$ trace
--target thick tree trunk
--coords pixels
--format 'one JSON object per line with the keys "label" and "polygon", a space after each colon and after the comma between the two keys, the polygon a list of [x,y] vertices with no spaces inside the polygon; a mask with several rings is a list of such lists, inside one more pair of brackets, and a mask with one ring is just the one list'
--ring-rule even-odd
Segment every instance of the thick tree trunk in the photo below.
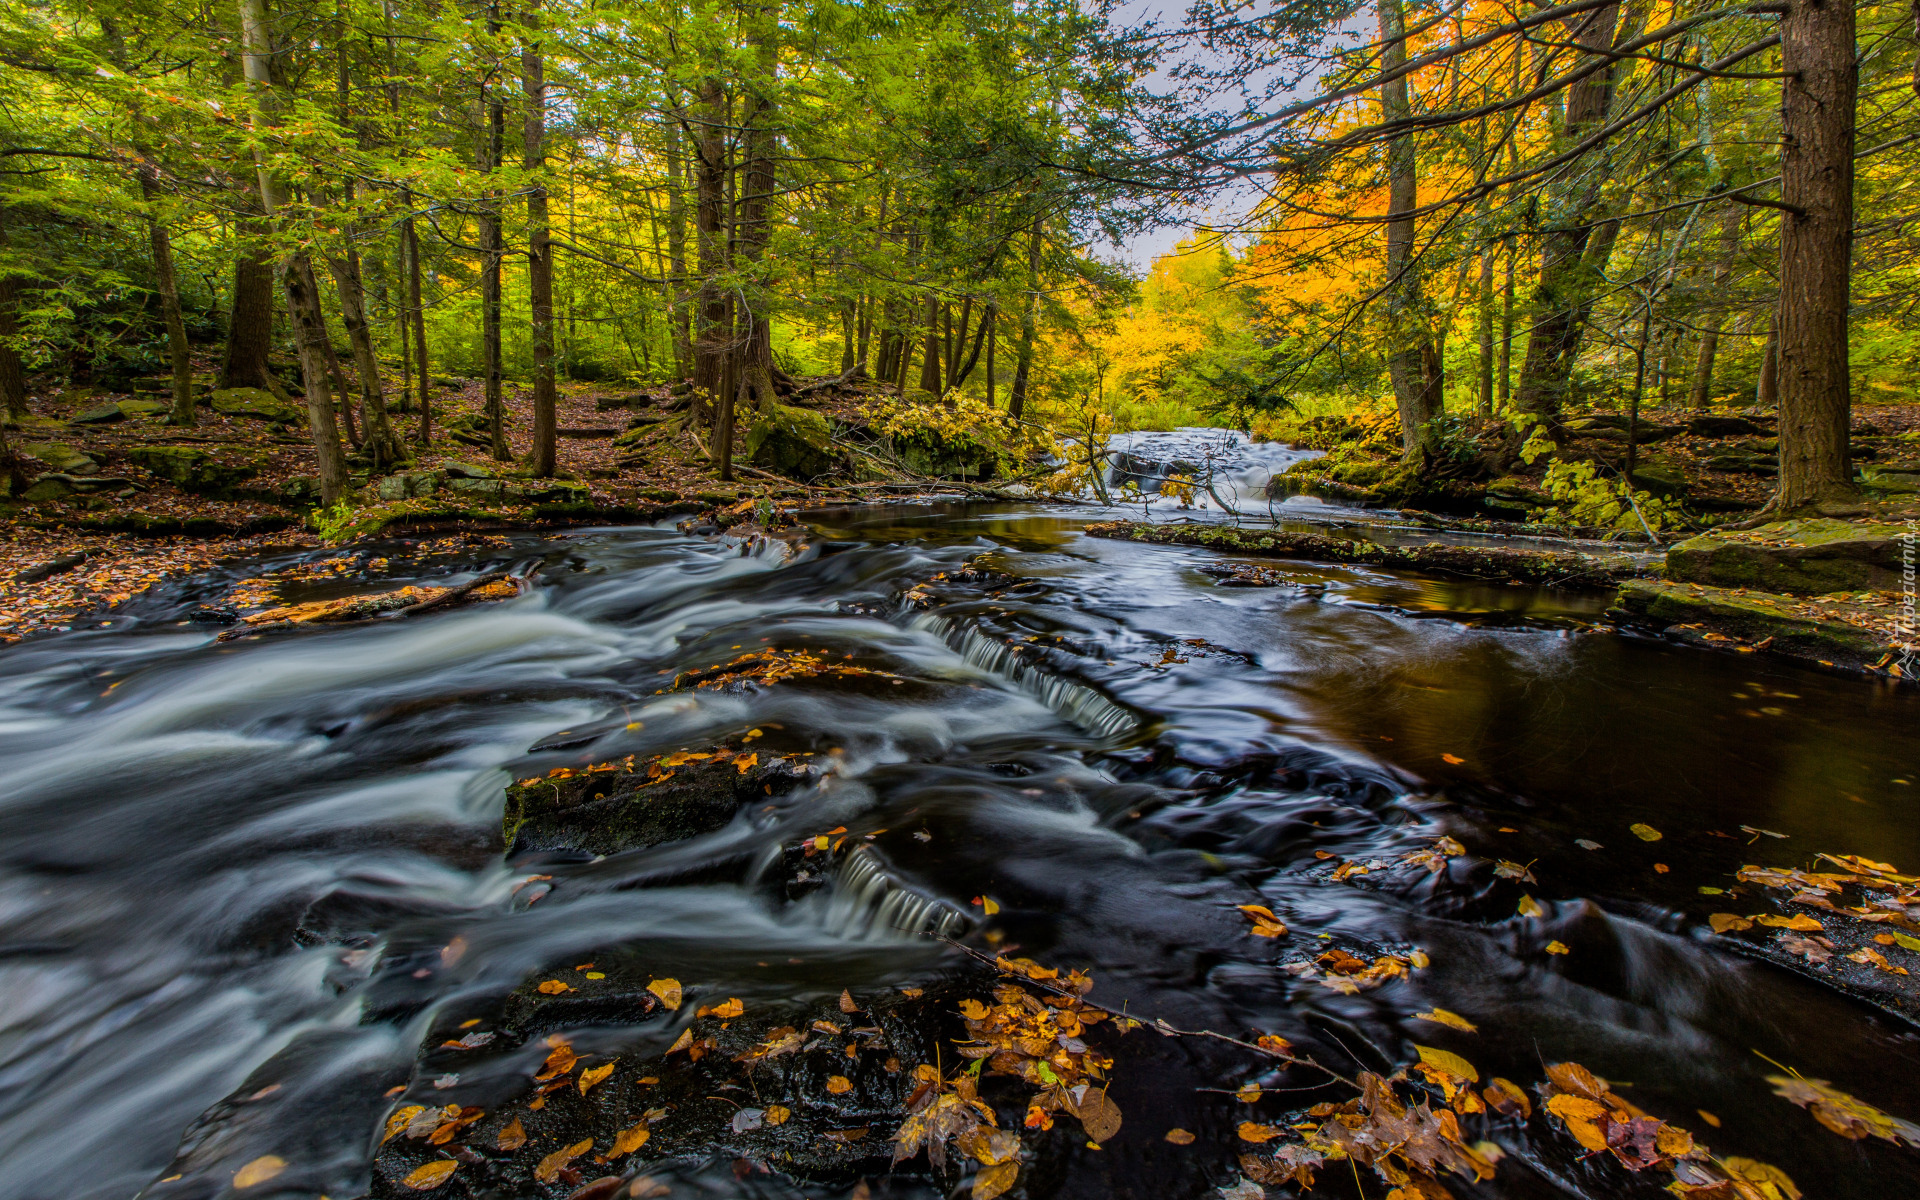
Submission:
{"label": "thick tree trunk", "polygon": [[668,213],[667,232],[671,297],[670,320],[675,378],[682,381],[690,379],[693,367],[692,330],[690,299],[686,282],[688,277],[684,151],[682,147],[681,123],[677,111],[666,118],[663,129],[668,180]]}
{"label": "thick tree trunk", "polygon": [[[1444,376],[1425,310],[1420,268],[1414,258],[1416,230],[1412,212],[1417,206],[1417,167],[1411,135],[1393,137],[1387,147],[1388,217],[1385,226],[1386,241],[1387,361],[1400,418],[1404,454],[1409,460],[1424,456],[1433,440],[1432,420],[1440,413],[1444,398]],[[1378,0],[1378,18],[1383,49],[1381,70],[1392,71],[1406,63],[1406,36],[1400,0]],[[1390,123],[1411,118],[1409,86],[1404,76],[1381,85],[1382,119]]]}
{"label": "thick tree trunk", "polygon": [[157,170],[144,156],[138,171],[143,197],[149,208],[147,220],[149,241],[164,323],[167,331],[172,382],[172,407],[168,423],[189,428],[195,424],[195,417],[191,359],[178,290],[169,230],[152,209],[159,197]]}
{"label": "thick tree trunk", "polygon": [[[502,320],[504,237],[504,201],[499,187],[491,180],[478,220],[482,254],[482,360],[484,411],[489,433],[489,452],[494,461],[509,462],[512,457],[506,431],[502,353]],[[491,76],[483,88],[484,127],[478,139],[481,169],[491,177],[497,175],[504,164],[505,105]],[[491,45],[501,28],[500,7],[496,0],[487,7],[487,30]]]}
{"label": "thick tree trunk", "polygon": [[1778,334],[1780,473],[1772,508],[1785,513],[1820,504],[1852,504],[1859,499],[1849,460],[1850,390],[1848,330],[1852,241],[1856,82],[1854,0],[1790,0],[1781,24],[1783,83],[1781,184],[1783,203],[1798,209],[1783,215],[1780,228],[1780,300]]}
{"label": "thick tree trunk", "polygon": [[384,388],[366,308],[365,295],[358,252],[350,248],[345,256],[330,256],[329,265],[341,303],[342,315],[355,365],[362,418],[365,429],[365,446],[372,456],[372,471],[384,474],[404,456],[404,446],[394,432],[386,408]]}
{"label": "thick tree trunk", "polygon": [[1515,273],[1518,252],[1516,239],[1509,238],[1505,246],[1506,258],[1504,272],[1498,376],[1498,401],[1500,411],[1505,412],[1510,408],[1512,397],[1512,350],[1514,335]]}
{"label": "thick tree trunk", "polygon": [[1015,374],[1011,384],[1009,398],[1009,415],[1018,420],[1023,418],[1029,386],[1039,303],[1039,270],[1042,248],[1042,225],[1037,217],[1031,225],[1028,252],[1028,292],[1022,308],[1016,354]]}
{"label": "thick tree trunk", "polygon": [[937,297],[930,295],[926,302],[924,350],[919,383],[920,390],[937,396],[941,390],[942,377],[940,357],[941,333],[940,325],[941,305]]}
{"label": "thick tree trunk", "polygon": [[274,303],[274,281],[272,265],[264,253],[249,239],[244,241],[235,260],[226,344],[217,383],[218,388],[255,387],[283,391],[270,382],[269,358],[273,337]]}
{"label": "thick tree trunk", "polygon": [[[409,309],[408,324],[412,333],[414,377],[417,385],[415,395],[419,410],[418,442],[424,446],[430,442],[432,432],[431,383],[424,322],[423,284],[420,245],[415,222],[410,217],[403,221],[401,229],[408,270],[407,286]],[[411,202],[410,192],[402,194]]]}
{"label": "thick tree trunk", "polygon": [[1482,248],[1478,286],[1476,324],[1478,359],[1478,383],[1477,406],[1480,417],[1492,416],[1494,395],[1493,298],[1494,261],[1498,252],[1497,247],[1489,245]]}
{"label": "thick tree trunk", "polygon": [[[278,267],[286,297],[302,370],[310,431],[315,448],[322,503],[331,507],[343,498],[347,481],[345,462],[327,383],[327,356],[318,293],[306,254],[298,252],[289,255]],[[239,0],[238,7],[244,42],[243,69],[265,122],[271,124],[278,109],[268,66],[272,51],[263,0]],[[255,148],[262,211],[270,222],[284,202],[284,187],[267,162],[263,149]]]}
{"label": "thick tree trunk", "polygon": [[[545,137],[546,85],[542,50],[539,41],[530,41],[523,47],[522,66],[526,105],[524,124],[524,165],[532,180],[527,189],[530,307],[534,377],[532,447],[528,464],[537,477],[552,477],[556,467],[556,391],[553,334],[553,267],[548,194],[542,177],[546,160]],[[537,28],[538,0],[529,4],[525,19],[531,28]]]}
{"label": "thick tree trunk", "polygon": [[[736,238],[747,286],[742,292],[738,400],[745,400],[755,412],[769,412],[775,402],[771,340],[772,291],[763,280],[764,260],[771,233],[770,207],[776,183],[774,168],[776,134],[772,126],[774,107],[770,91],[774,83],[779,13],[777,3],[765,0],[749,10],[748,47],[756,54],[755,74],[749,85],[743,118],[746,164],[737,211]],[[723,442],[717,429],[714,450],[719,460],[722,479],[732,479],[732,449],[730,436]]]}
{"label": "thick tree trunk", "polygon": [[[1604,155],[1590,161],[1573,166],[1566,180],[1549,195],[1548,228],[1542,237],[1540,272],[1531,302],[1532,325],[1515,400],[1516,407],[1555,428],[1599,278],[1610,256],[1619,225],[1598,216],[1606,173]],[[1613,101],[1615,69],[1611,64],[1568,88],[1561,144],[1578,143],[1606,120]],[[1590,54],[1606,53],[1612,47],[1619,11],[1618,4],[1568,18],[1572,42]]]}

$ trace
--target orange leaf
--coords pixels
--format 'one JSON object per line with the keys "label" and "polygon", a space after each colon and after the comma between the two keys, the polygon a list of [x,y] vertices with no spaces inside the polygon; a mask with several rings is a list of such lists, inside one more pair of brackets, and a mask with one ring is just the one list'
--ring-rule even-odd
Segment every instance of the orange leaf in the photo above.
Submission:
{"label": "orange leaf", "polygon": [[609,1161],[637,1150],[650,1139],[650,1130],[647,1123],[644,1119],[633,1126],[617,1134],[612,1149],[606,1154]]}
{"label": "orange leaf", "polygon": [[678,1010],[682,1001],[682,987],[678,980],[670,978],[653,980],[647,986],[647,990],[655,995],[668,1010]]}
{"label": "orange leaf", "polygon": [[519,1148],[528,1140],[526,1132],[519,1118],[515,1117],[497,1134],[496,1147],[502,1151],[511,1151]]}
{"label": "orange leaf", "polygon": [[852,1083],[847,1077],[835,1075],[829,1078],[826,1086],[829,1093],[837,1095],[846,1093],[852,1090]]}
{"label": "orange leaf", "polygon": [[587,1139],[553,1152],[541,1160],[535,1171],[535,1177],[542,1183],[552,1183],[557,1178],[560,1172],[568,1167],[572,1160],[588,1152],[592,1147],[593,1143],[592,1139]]}
{"label": "orange leaf", "polygon": [[544,994],[560,994],[573,990],[569,984],[559,980],[548,980],[539,984],[537,990]]}
{"label": "orange leaf", "polygon": [[422,1165],[407,1175],[402,1181],[405,1186],[418,1190],[430,1190],[441,1186],[457,1170],[458,1162],[452,1159],[443,1159]]}
{"label": "orange leaf", "polygon": [[269,1154],[258,1157],[241,1167],[234,1177],[231,1185],[237,1189],[249,1188],[271,1180],[283,1172],[287,1165],[286,1161],[278,1156]]}
{"label": "orange leaf", "polygon": [[588,1069],[583,1071],[578,1080],[578,1087],[581,1094],[585,1095],[592,1087],[605,1080],[614,1071],[616,1062],[609,1062],[601,1066]]}

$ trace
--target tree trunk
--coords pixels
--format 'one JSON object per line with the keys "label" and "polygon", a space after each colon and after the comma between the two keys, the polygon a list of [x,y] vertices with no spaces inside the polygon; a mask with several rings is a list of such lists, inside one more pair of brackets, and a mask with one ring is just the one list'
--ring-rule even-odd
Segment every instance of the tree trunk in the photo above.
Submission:
{"label": "tree trunk", "polygon": [[670,320],[676,380],[690,379],[693,361],[690,302],[686,284],[688,269],[686,247],[686,205],[683,184],[685,173],[679,114],[675,111],[663,122],[668,183],[668,211],[667,234],[672,298]]}
{"label": "tree trunk", "polygon": [[1036,216],[1031,226],[1028,251],[1028,291],[1022,310],[1016,356],[1016,368],[1009,395],[1009,413],[1016,421],[1023,418],[1028,391],[1037,323],[1039,296],[1039,270],[1042,248],[1042,223]]}
{"label": "tree trunk", "polygon": [[[243,243],[235,260],[226,344],[217,384],[220,389],[252,387],[284,392],[275,381],[270,383],[269,357],[273,338],[274,302],[273,268],[266,255],[249,239]],[[250,231],[243,226],[243,238]]]}
{"label": "tree trunk", "polygon": [[941,332],[940,328],[941,306],[936,296],[930,294],[926,303],[925,326],[925,347],[919,384],[921,390],[937,396],[940,392],[942,379],[940,356]]}
{"label": "tree trunk", "polygon": [[[532,447],[528,463],[535,477],[552,477],[556,467],[556,391],[553,336],[553,267],[548,194],[544,183],[546,86],[542,50],[539,41],[529,41],[522,47],[523,82],[527,106],[524,121],[524,164],[531,180],[527,188],[530,308],[534,375]],[[538,0],[528,5],[524,18],[530,29],[537,31]]]}
{"label": "tree trunk", "polygon": [[985,372],[985,393],[986,403],[989,408],[995,407],[995,353],[998,313],[996,307],[989,310]]}
{"label": "tree trunk", "polygon": [[1732,272],[1733,261],[1738,251],[1741,220],[1739,205],[1729,203],[1722,215],[1722,253],[1714,273],[1713,299],[1701,337],[1695,369],[1690,389],[1689,404],[1696,408],[1705,408],[1709,403],[1718,342],[1725,317],[1724,301]]}
{"label": "tree trunk", "polygon": [[0,399],[8,419],[17,422],[31,415],[27,405],[23,365],[16,340],[19,333],[18,309],[21,290],[17,278],[0,272]]}
{"label": "tree trunk", "polygon": [[1852,243],[1856,80],[1854,0],[1790,0],[1781,23],[1783,82],[1781,183],[1783,202],[1799,210],[1784,214],[1780,226],[1780,297],[1778,335],[1780,471],[1772,508],[1784,513],[1823,503],[1852,504],[1859,499],[1849,460],[1850,390],[1848,326]]}
{"label": "tree trunk", "polygon": [[1772,319],[1769,324],[1767,340],[1764,346],[1761,368],[1757,381],[1755,399],[1756,407],[1773,408],[1777,405],[1779,396],[1778,379],[1778,319]]}
{"label": "tree trunk", "polygon": [[1476,326],[1478,348],[1478,385],[1477,406],[1480,417],[1491,417],[1493,410],[1494,393],[1493,298],[1494,260],[1498,253],[1498,246],[1488,245],[1482,248],[1478,286]]}
{"label": "tree trunk", "polygon": [[[343,498],[347,481],[345,461],[326,381],[327,353],[321,321],[319,298],[306,254],[295,251],[279,265],[302,370],[310,430],[316,453],[322,504],[331,507]],[[244,42],[243,69],[265,123],[272,125],[278,109],[269,70],[271,50],[264,0],[239,0],[238,7]],[[284,187],[266,159],[264,148],[255,148],[262,212],[271,221],[284,202]]]}
{"label": "tree trunk", "polygon": [[[1611,252],[1619,224],[1596,217],[1607,173],[1603,161],[1595,161],[1569,173],[1567,182],[1550,193],[1548,227],[1542,237],[1540,272],[1531,302],[1532,324],[1514,405],[1521,411],[1535,415],[1555,430],[1596,287]],[[1612,103],[1616,70],[1611,64],[1568,88],[1561,144],[1577,143],[1606,121]],[[1590,55],[1610,51],[1620,7],[1616,4],[1568,18],[1572,42]]]}
{"label": "tree trunk", "polygon": [[[740,305],[739,399],[746,399],[754,412],[769,412],[775,402],[771,341],[772,292],[764,278],[764,260],[771,233],[770,206],[776,183],[773,163],[775,150],[774,107],[770,92],[775,80],[779,13],[776,2],[765,0],[749,9],[747,43],[757,60],[748,88],[742,120],[746,162],[737,211],[736,240],[746,286],[736,298]],[[722,479],[731,480],[731,437],[722,445],[717,430],[715,451],[720,461]]]}
{"label": "tree trunk", "polygon": [[696,139],[696,237],[701,277],[694,363],[695,405],[690,417],[697,424],[705,422],[708,406],[719,407],[724,362],[730,339],[727,299],[721,279],[730,268],[729,251],[724,233],[726,157],[727,101],[718,79],[709,77],[700,82],[699,130]]}
{"label": "tree trunk", "polygon": [[[429,444],[432,432],[431,383],[425,333],[420,245],[414,220],[410,217],[403,221],[401,229],[408,270],[409,325],[412,331],[413,363],[417,385],[416,397],[420,418],[418,440],[422,446]],[[411,203],[411,193],[402,193],[405,200]]]}
{"label": "tree trunk", "polygon": [[150,246],[164,323],[167,331],[172,381],[172,407],[168,423],[190,428],[195,422],[191,357],[180,303],[169,230],[152,209],[159,197],[157,169],[144,155],[138,171],[143,197],[149,208],[147,222]]}
{"label": "tree trunk", "polygon": [[[1444,378],[1424,307],[1421,273],[1414,257],[1417,168],[1411,135],[1394,136],[1387,148],[1388,194],[1386,233],[1387,362],[1399,412],[1404,454],[1409,461],[1423,457],[1435,439],[1431,422],[1442,409]],[[1383,49],[1381,70],[1391,72],[1406,63],[1406,36],[1400,0],[1378,0],[1378,18]],[[1381,85],[1382,119],[1391,123],[1411,118],[1408,81],[1403,76]]]}
{"label": "tree trunk", "polygon": [[403,455],[405,449],[394,433],[386,409],[383,384],[366,308],[359,258],[356,250],[349,249],[346,255],[330,257],[329,264],[341,302],[343,323],[347,331],[359,383],[360,407],[365,428],[365,444],[372,456],[372,471],[385,474]]}
{"label": "tree trunk", "polygon": [[1514,329],[1515,273],[1518,254],[1517,240],[1510,237],[1505,245],[1506,259],[1504,272],[1498,376],[1498,401],[1500,411],[1506,412],[1511,404],[1513,384],[1511,366]]}

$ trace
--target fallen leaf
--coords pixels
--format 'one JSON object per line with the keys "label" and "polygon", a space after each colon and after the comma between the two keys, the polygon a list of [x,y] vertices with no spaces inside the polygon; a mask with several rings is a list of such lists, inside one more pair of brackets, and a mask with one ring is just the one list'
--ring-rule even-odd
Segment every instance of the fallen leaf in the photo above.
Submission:
{"label": "fallen leaf", "polygon": [[692,1028],[690,1027],[684,1030],[665,1053],[670,1054],[678,1051],[690,1049],[694,1040]]}
{"label": "fallen leaf", "polygon": [[456,936],[441,950],[441,961],[444,966],[451,966],[457,963],[465,954],[468,944],[464,937]]}
{"label": "fallen leaf", "polygon": [[398,1109],[388,1118],[383,1136],[382,1143],[391,1139],[405,1129],[415,1117],[426,1110],[423,1105],[409,1105]]}
{"label": "fallen leaf", "polygon": [[1422,1065],[1457,1079],[1475,1083],[1479,1081],[1478,1071],[1466,1060],[1460,1056],[1444,1050],[1415,1044],[1415,1048],[1420,1057]]}
{"label": "fallen leaf", "polygon": [[973,899],[973,903],[982,908],[983,914],[989,916],[996,915],[1000,910],[999,904],[990,897],[978,896]]}
{"label": "fallen leaf", "polygon": [[1164,1140],[1169,1143],[1177,1145],[1190,1145],[1196,1141],[1196,1135],[1189,1131],[1182,1128],[1172,1128],[1164,1136]]}
{"label": "fallen leaf", "polygon": [[1282,1131],[1272,1126],[1249,1121],[1240,1123],[1237,1130],[1238,1138],[1249,1143],[1262,1144],[1282,1136]]}
{"label": "fallen leaf", "polygon": [[1570,954],[1570,948],[1563,943],[1557,940],[1553,940],[1548,943],[1545,948],[1546,953],[1554,955],[1565,955]]}
{"label": "fallen leaf", "polygon": [[1242,1103],[1254,1103],[1260,1100],[1264,1094],[1263,1090],[1258,1084],[1250,1082],[1243,1085],[1236,1093],[1236,1098]]}
{"label": "fallen leaf", "polygon": [[971,1194],[974,1200],[993,1200],[1010,1189],[1017,1179],[1019,1167],[1017,1162],[1010,1161],[984,1167],[975,1175]]}
{"label": "fallen leaf", "polygon": [[656,996],[668,1010],[678,1010],[682,1001],[682,987],[677,979],[665,978],[652,981],[647,986],[647,990]]}
{"label": "fallen leaf", "polygon": [[1443,761],[1451,765],[1458,765],[1465,762],[1464,758],[1447,753],[1441,755]]}
{"label": "fallen leaf", "polygon": [[1586,850],[1593,851],[1603,849],[1602,845],[1588,839],[1582,838],[1575,841],[1576,845]]}
{"label": "fallen leaf", "polygon": [[1777,939],[1778,946],[1788,954],[1805,957],[1810,963],[1824,963],[1832,958],[1831,943],[1823,944],[1824,939],[1813,939],[1800,937],[1794,934],[1782,932]]}
{"label": "fallen leaf", "polygon": [[578,1080],[578,1087],[580,1092],[583,1096],[594,1086],[603,1081],[613,1073],[616,1063],[610,1062],[601,1066],[583,1070]]}
{"label": "fallen leaf", "polygon": [[526,1132],[519,1118],[515,1116],[498,1134],[496,1140],[496,1148],[502,1151],[511,1151],[519,1148],[528,1140]]}
{"label": "fallen leaf", "polygon": [[569,984],[559,980],[547,980],[538,985],[537,990],[544,994],[559,994],[574,990]]}
{"label": "fallen leaf", "polygon": [[1256,1040],[1255,1044],[1260,1048],[1281,1056],[1291,1056],[1293,1048],[1292,1044],[1285,1038],[1272,1034],[1262,1034]]}
{"label": "fallen leaf", "polygon": [[1824,927],[1819,920],[1804,914],[1794,914],[1790,916],[1781,916],[1773,914],[1762,914],[1752,919],[1760,925],[1803,932],[1822,931]]}
{"label": "fallen leaf", "polygon": [[844,1013],[849,1014],[857,1012],[858,1008],[848,989],[843,989],[839,1001],[840,1010]]}
{"label": "fallen leaf", "polygon": [[1757,1190],[1742,1195],[1741,1200],[1746,1200],[1747,1195],[1761,1196],[1769,1200],[1801,1200],[1801,1192],[1785,1172],[1769,1164],[1735,1156],[1729,1156],[1718,1161],[1731,1178],[1760,1186]]}
{"label": "fallen leaf", "polygon": [[785,1123],[791,1116],[791,1110],[783,1106],[775,1104],[768,1107],[765,1111],[765,1124],[772,1126],[777,1126]]}
{"label": "fallen leaf", "polygon": [[1715,933],[1722,934],[1732,931],[1742,931],[1752,928],[1753,922],[1749,919],[1736,914],[1726,913],[1714,913],[1709,916],[1708,921],[1710,926]]}
{"label": "fallen leaf", "polygon": [[243,1189],[253,1187],[271,1180],[283,1172],[288,1164],[284,1159],[276,1155],[269,1154],[255,1158],[237,1170],[231,1185],[236,1189]]}
{"label": "fallen leaf", "polygon": [[1530,883],[1538,883],[1530,868],[1530,864],[1521,864],[1505,860],[1497,860],[1494,873],[1498,877],[1524,881]]}
{"label": "fallen leaf", "polygon": [[1664,835],[1658,830],[1648,825],[1641,823],[1635,823],[1629,827],[1631,832],[1643,841],[1652,842],[1660,840]]}
{"label": "fallen leaf", "polygon": [[648,1122],[644,1119],[638,1123],[617,1133],[612,1147],[606,1156],[609,1161],[633,1152],[645,1144],[650,1139],[650,1130]]}
{"label": "fallen leaf", "polygon": [[1414,1014],[1414,1019],[1428,1021],[1441,1024],[1469,1033],[1477,1033],[1477,1026],[1463,1017],[1443,1009],[1435,1008],[1427,1011]]}
{"label": "fallen leaf", "polygon": [[1543,916],[1544,911],[1540,904],[1530,895],[1523,895],[1517,906],[1518,915],[1530,918],[1537,918]]}
{"label": "fallen leaf", "polygon": [[1761,835],[1777,839],[1784,839],[1790,836],[1783,833],[1758,828],[1747,825],[1741,825],[1740,830],[1755,835],[1753,840],[1757,840]]}
{"label": "fallen leaf", "polygon": [[743,1002],[737,998],[730,998],[721,1004],[699,1008],[696,1015],[700,1017],[713,1016],[725,1019],[731,1019],[741,1016],[744,1010]]}
{"label": "fallen leaf", "polygon": [[593,1140],[589,1138],[555,1151],[542,1159],[534,1172],[536,1179],[543,1183],[553,1183],[560,1172],[568,1167],[573,1159],[585,1154],[592,1148]]}
{"label": "fallen leaf", "polygon": [[852,1090],[852,1083],[847,1077],[836,1075],[829,1078],[826,1085],[827,1092],[836,1095],[844,1094]]}
{"label": "fallen leaf", "polygon": [[418,1190],[430,1190],[441,1186],[457,1170],[458,1162],[452,1159],[444,1159],[424,1164],[412,1171],[401,1181],[405,1186]]}
{"label": "fallen leaf", "polygon": [[1105,1088],[1097,1091],[1089,1091],[1077,1106],[1076,1113],[1089,1139],[1096,1143],[1110,1140],[1119,1130],[1122,1124],[1122,1113],[1107,1095]]}
{"label": "fallen leaf", "polygon": [[1719,1128],[1723,1125],[1721,1119],[1716,1115],[1704,1109],[1696,1109],[1696,1112],[1706,1124],[1714,1128]]}

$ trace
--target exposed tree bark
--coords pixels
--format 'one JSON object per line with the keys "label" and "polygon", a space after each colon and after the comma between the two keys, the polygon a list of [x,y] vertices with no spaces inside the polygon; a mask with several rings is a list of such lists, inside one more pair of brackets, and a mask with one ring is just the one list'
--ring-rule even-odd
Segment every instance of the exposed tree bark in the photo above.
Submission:
{"label": "exposed tree bark", "polygon": [[272,263],[250,235],[259,232],[243,226],[244,239],[235,261],[229,311],[228,334],[217,384],[219,388],[257,387],[285,394],[269,371],[269,355],[272,347],[274,311],[274,280]]}
{"label": "exposed tree bark", "polygon": [[1515,273],[1518,254],[1517,239],[1510,237],[1506,240],[1498,376],[1498,408],[1504,412],[1510,408],[1512,396],[1512,349],[1514,336]]}
{"label": "exposed tree bark", "polygon": [[1009,397],[1009,414],[1017,420],[1023,418],[1029,386],[1039,302],[1039,271],[1042,249],[1042,223],[1037,216],[1031,224],[1028,251],[1028,290],[1022,310],[1018,343],[1016,351],[1016,366]]}
{"label": "exposed tree bark", "polygon": [[[401,232],[407,264],[408,324],[412,333],[414,377],[417,382],[415,398],[419,408],[418,442],[423,446],[429,443],[432,431],[431,396],[431,382],[425,332],[420,244],[415,221],[410,217],[402,222]],[[402,193],[410,203],[411,193]]]}
{"label": "exposed tree bark", "polygon": [[696,424],[705,422],[710,407],[719,406],[724,358],[731,338],[728,323],[729,310],[722,280],[730,268],[729,251],[724,234],[726,157],[727,101],[718,79],[710,77],[701,80],[695,142],[697,199],[696,208],[696,237],[701,279],[698,306],[698,325],[694,353],[695,402],[691,415]]}
{"label": "exposed tree bark", "polygon": [[523,17],[530,35],[522,50],[522,68],[526,107],[524,122],[524,164],[531,179],[527,189],[529,280],[534,375],[532,448],[527,462],[536,477],[551,477],[556,469],[556,390],[553,335],[553,266],[548,193],[544,182],[546,86],[542,48],[538,39],[539,3],[531,0]]}
{"label": "exposed tree bark", "polygon": [[[765,0],[749,9],[747,43],[756,58],[754,73],[748,85],[742,121],[746,163],[737,210],[736,241],[747,284],[741,295],[737,401],[746,401],[756,413],[770,411],[775,402],[771,340],[772,291],[762,278],[764,259],[771,233],[770,207],[776,183],[774,165],[776,138],[772,95],[779,20],[777,0]],[[715,438],[722,479],[732,479],[730,437],[723,443],[717,430]]]}
{"label": "exposed tree bark", "polygon": [[[1597,154],[1550,193],[1548,227],[1542,236],[1540,271],[1531,302],[1532,325],[1515,400],[1516,408],[1540,418],[1555,430],[1593,299],[1595,281],[1603,274],[1618,232],[1618,223],[1600,218],[1597,212],[1606,175],[1606,157]],[[1569,87],[1560,142],[1575,144],[1605,122],[1612,105],[1616,67],[1611,64]],[[1612,46],[1620,9],[1617,4],[1568,18],[1570,40],[1588,54],[1605,54]]]}
{"label": "exposed tree bark", "polygon": [[987,408],[993,408],[993,343],[999,332],[1000,310],[996,307],[987,310]]}
{"label": "exposed tree bark", "polygon": [[[322,504],[330,506],[339,502],[346,489],[345,460],[327,384],[327,354],[318,294],[306,254],[294,251],[278,265],[302,369],[309,426],[316,453]],[[238,7],[244,42],[243,71],[256,97],[261,119],[271,125],[278,110],[268,66],[272,51],[263,0],[239,0]],[[285,201],[284,187],[266,159],[264,149],[255,148],[262,211],[270,221]]]}
{"label": "exposed tree bark", "polygon": [[1783,80],[1781,201],[1795,210],[1784,213],[1780,228],[1779,389],[1780,475],[1771,507],[1785,513],[1820,504],[1852,504],[1859,499],[1848,456],[1851,394],[1848,352],[1853,209],[1856,78],[1854,0],[1790,0],[1781,23]]}
{"label": "exposed tree bark", "polygon": [[[1433,441],[1432,419],[1440,413],[1444,400],[1444,373],[1426,314],[1419,267],[1414,257],[1417,174],[1414,143],[1408,134],[1391,139],[1387,148],[1388,198],[1386,237],[1387,363],[1399,413],[1404,453],[1409,460],[1423,457]],[[1382,50],[1381,69],[1391,73],[1406,63],[1406,33],[1400,0],[1377,0]],[[1382,120],[1389,122],[1404,122],[1412,117],[1408,82],[1404,74],[1381,85]]]}
{"label": "exposed tree bark", "polygon": [[930,293],[926,302],[925,323],[925,347],[919,384],[921,390],[937,396],[941,390],[942,376],[940,358],[941,332],[940,328],[941,306],[936,295]]}
{"label": "exposed tree bark", "polygon": [[31,415],[27,405],[23,365],[18,346],[19,326],[18,312],[21,289],[17,277],[9,274],[0,274],[0,401],[4,406],[7,418],[17,422]]}
{"label": "exposed tree bark", "polygon": [[384,473],[404,456],[404,447],[392,428],[386,409],[383,383],[366,311],[365,296],[358,253],[350,248],[345,255],[330,256],[329,264],[340,299],[343,319],[355,364],[362,417],[366,433],[364,444],[371,454],[373,472]]}
{"label": "exposed tree bark", "polygon": [[[974,329],[971,348],[959,364],[957,370],[950,371],[949,390],[965,385],[977,365],[994,319],[995,311],[990,305],[983,314],[982,319]],[[964,349],[964,327],[959,340],[960,344],[957,348]]]}
{"label": "exposed tree bark", "polygon": [[1721,303],[1726,294],[1739,244],[1741,219],[1738,205],[1728,204],[1722,215],[1722,252],[1714,272],[1714,298],[1702,330],[1695,369],[1690,389],[1689,404],[1697,409],[1707,407],[1712,393],[1712,382],[1719,338],[1725,318],[1725,310]]}
{"label": "exposed tree bark", "polygon": [[1758,407],[1773,408],[1777,405],[1779,396],[1778,379],[1778,319],[1770,319],[1767,340],[1764,346],[1761,367],[1756,386],[1755,402]]}

